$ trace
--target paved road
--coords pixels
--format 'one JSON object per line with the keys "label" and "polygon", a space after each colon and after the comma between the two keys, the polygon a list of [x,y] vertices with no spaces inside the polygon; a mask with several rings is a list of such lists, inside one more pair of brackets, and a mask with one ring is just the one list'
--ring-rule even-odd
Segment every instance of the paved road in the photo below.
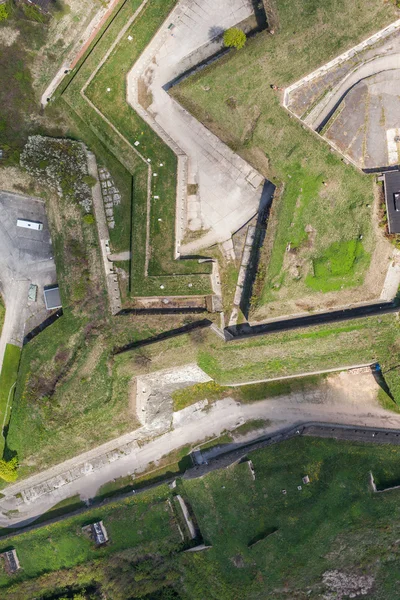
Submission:
{"label": "paved road", "polygon": [[[138,79],[151,91],[153,102],[143,115],[163,139],[171,138],[180,150],[175,152],[188,156],[188,183],[198,184],[198,192],[188,197],[187,208],[182,205],[182,212],[177,215],[178,224],[187,217],[189,229],[194,231],[203,229],[205,233],[201,238],[180,247],[181,255],[193,254],[216,243],[225,241],[256,214],[261,197],[263,178],[257,171],[232,151],[170,97],[166,90],[171,82],[191,67],[198,64],[222,48],[220,32],[238,23],[254,13],[252,0],[216,0],[212,2],[203,2],[182,0],[170,16],[139,60],[128,75],[127,97],[130,104],[140,112],[138,105]],[[171,23],[175,24],[171,32],[168,28]],[[186,204],[186,190],[183,204]],[[178,185],[181,178],[178,174]]]}
{"label": "paved road", "polygon": [[[144,433],[143,428],[37,475],[9,486],[2,491],[6,496],[0,500],[0,526],[8,526],[33,519],[64,499],[79,494],[84,498],[93,497],[100,486],[116,478],[144,471],[150,463],[154,463],[175,449],[188,445],[196,446],[203,439],[219,435],[226,430],[231,430],[248,420],[259,419],[269,420],[263,429],[266,436],[299,423],[317,421],[385,428],[400,429],[400,415],[385,410],[376,402],[377,385],[371,373],[343,373],[329,377],[327,382],[319,388],[243,405],[230,398],[219,401],[208,408],[201,403],[174,414],[172,430],[139,447],[137,441]],[[7,515],[8,510],[20,512]]]}
{"label": "paved road", "polygon": [[[0,339],[0,372],[6,344],[11,343],[22,346],[24,331],[32,329],[48,316],[44,303],[43,294],[43,286],[56,283],[56,274],[49,230],[43,201],[36,199],[7,192],[0,191],[0,289],[6,303],[6,314],[4,326]],[[21,228],[16,226],[17,218],[23,218],[42,222],[44,226],[42,231],[35,231]],[[37,302],[28,302],[28,293],[30,282],[39,286]]]}

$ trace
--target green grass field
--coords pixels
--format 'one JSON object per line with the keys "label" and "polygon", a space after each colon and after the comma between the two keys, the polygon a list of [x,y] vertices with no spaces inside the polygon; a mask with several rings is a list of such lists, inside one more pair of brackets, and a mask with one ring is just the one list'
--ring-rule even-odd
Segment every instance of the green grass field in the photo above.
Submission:
{"label": "green grass field", "polygon": [[1,430],[0,443],[0,451],[2,455],[4,447],[3,428],[7,426],[9,421],[13,400],[17,378],[21,354],[21,348],[12,344],[7,344],[4,356],[3,363],[0,375],[0,426]]}
{"label": "green grass field", "polygon": [[[398,580],[400,557],[398,534],[400,523],[399,490],[377,494],[372,492],[370,485],[370,471],[379,489],[400,484],[400,447],[301,437],[248,454],[254,465],[255,481],[246,462],[212,472],[198,479],[179,479],[177,491],[189,502],[205,543],[211,546],[209,550],[197,553],[183,553],[176,518],[166,503],[172,492],[165,486],[87,512],[0,543],[0,549],[15,547],[22,567],[18,576],[9,577],[0,569],[0,584],[9,600],[27,600],[55,595],[70,586],[94,585],[99,593],[116,600],[130,600],[138,598],[168,598],[155,592],[170,585],[182,600],[277,600],[334,597],[335,589],[324,583],[323,575],[335,570],[343,575],[341,583],[369,575],[367,600],[399,600]],[[106,547],[95,549],[80,527],[101,518],[111,539]],[[310,483],[306,486],[301,479],[309,475]],[[350,587],[343,600],[355,591]],[[260,428],[262,422],[250,424]]]}
{"label": "green grass field", "polygon": [[[375,246],[375,238],[371,224],[371,206],[374,198],[372,178],[347,165],[321,140],[305,129],[281,107],[281,94],[271,89],[271,85],[287,86],[338,54],[397,18],[397,11],[392,3],[379,0],[355,2],[329,0],[322,5],[318,0],[301,1],[276,0],[279,25],[273,36],[264,32],[249,40],[244,49],[230,54],[173,88],[172,93],[186,108],[280,186],[272,208],[257,287],[253,313],[254,318],[304,311],[306,306],[317,307],[336,300],[335,292],[363,283]],[[332,268],[330,256],[333,252],[345,257],[340,273]],[[257,120],[253,118],[254,112],[262,114]],[[329,298],[317,292],[331,292]]]}
{"label": "green grass field", "polygon": [[[396,447],[356,444],[331,440],[305,439],[292,440],[251,454],[256,477],[254,482],[246,464],[240,464],[198,480],[185,481],[183,485],[194,510],[206,543],[212,545],[212,549],[195,557],[186,555],[181,566],[185,592],[190,599],[267,598],[273,600],[308,597],[322,598],[328,590],[322,583],[322,573],[334,569],[355,574],[371,574],[375,584],[366,597],[372,600],[400,597],[396,584],[400,554],[396,543],[400,518],[398,491],[385,494],[372,494],[369,485],[369,470],[383,486],[400,481],[399,459],[400,449]],[[309,474],[310,485],[302,485],[302,477]]]}
{"label": "green grass field", "polygon": [[[154,553],[164,555],[179,549],[181,541],[174,517],[167,503],[169,492],[168,487],[162,487],[154,491],[148,492],[139,496],[91,510],[83,514],[66,519],[58,523],[45,525],[40,529],[0,542],[0,552],[12,546],[16,549],[22,568],[18,574],[11,577],[5,573],[4,569],[0,569],[0,587],[5,588],[16,582],[38,577],[42,574],[69,568],[91,561],[107,560],[108,555],[130,548],[138,558]],[[82,531],[82,527],[102,519],[110,540],[106,546],[97,548],[87,534]]]}
{"label": "green grass field", "polygon": [[[109,168],[121,190],[124,199],[115,214],[116,227],[111,233],[111,240],[115,251],[133,248],[133,258],[131,262],[131,295],[158,295],[161,282],[171,296],[210,293],[210,264],[199,265],[197,261],[174,261],[175,214],[176,210],[176,175],[177,161],[174,154],[126,102],[126,76],[132,66],[175,4],[176,0],[151,0],[133,22],[101,68],[97,71],[101,61],[121,30],[141,4],[141,0],[126,0],[121,3],[89,49],[85,57],[61,87],[58,106],[63,107],[75,122],[73,129],[79,137],[94,147],[99,157]],[[153,200],[150,211],[150,258],[147,278],[145,272],[147,216],[147,195],[148,185],[147,166],[134,151],[135,140],[141,141],[138,149],[145,159],[150,159],[153,165],[157,165],[158,177],[151,180],[151,194],[164,199],[160,205]],[[93,73],[96,73],[82,96],[81,91]],[[125,137],[124,141],[103,117],[107,119]],[[82,131],[78,125],[82,121],[86,124]],[[96,113],[89,101],[102,113]],[[128,35],[132,37],[132,41],[127,40]],[[108,155],[113,156],[109,162]],[[104,91],[109,87],[111,92]]]}

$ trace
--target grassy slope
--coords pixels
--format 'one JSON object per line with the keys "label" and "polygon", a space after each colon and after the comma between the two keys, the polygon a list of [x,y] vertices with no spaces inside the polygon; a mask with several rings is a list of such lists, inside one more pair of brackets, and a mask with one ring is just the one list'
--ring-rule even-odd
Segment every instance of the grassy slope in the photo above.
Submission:
{"label": "grassy slope", "polygon": [[[357,575],[367,573],[375,579],[374,589],[367,595],[370,600],[398,599],[399,547],[397,542],[400,520],[399,491],[373,495],[369,486],[369,471],[373,473],[377,486],[386,487],[400,483],[400,447],[372,445],[306,438],[298,438],[250,454],[257,477],[253,481],[247,464],[238,464],[216,471],[196,480],[181,480],[176,491],[189,499],[205,542],[212,549],[201,553],[175,553],[181,547],[175,521],[166,510],[165,500],[171,492],[164,486],[123,502],[93,509],[84,516],[75,517],[7,541],[0,546],[15,546],[24,570],[12,580],[1,572],[0,585],[7,586],[13,581],[14,585],[7,590],[7,599],[20,600],[41,596],[50,588],[53,592],[62,586],[104,580],[102,569],[109,566],[108,578],[123,578],[132,567],[138,586],[150,583],[143,580],[137,561],[144,556],[158,565],[163,559],[170,574],[178,568],[180,576],[169,580],[187,600],[263,600],[283,600],[306,597],[311,588],[313,597],[321,597],[327,590],[321,585],[323,572],[336,569]],[[81,526],[102,518],[110,536],[110,545],[96,551],[81,533]],[[110,596],[119,600],[140,596],[129,585]],[[130,565],[117,552],[130,547]],[[20,580],[38,576],[47,573],[35,582],[17,584]],[[305,474],[310,476],[310,484],[297,491]],[[51,574],[55,570],[65,566],[66,570]],[[119,563],[112,562],[114,552]],[[248,547],[259,539],[257,546]]]}
{"label": "grassy slope", "polygon": [[226,343],[210,332],[206,333],[201,343],[186,336],[160,343],[141,352],[137,350],[118,357],[121,371],[128,373],[144,351],[148,358],[158,357],[158,362],[150,363],[148,369],[154,370],[195,361],[212,377],[221,385],[229,384],[312,371],[327,368],[378,361],[383,365],[384,372],[398,364],[398,354],[400,349],[398,321],[396,315],[385,315],[381,317],[374,317],[341,323],[261,336],[248,340]]}
{"label": "grassy slope", "polygon": [[[331,152],[329,146],[309,133],[280,106],[280,96],[270,88],[271,84],[286,86],[395,18],[397,13],[391,3],[383,3],[379,0],[354,2],[331,0],[322,4],[317,0],[277,1],[280,24],[279,32],[273,36],[264,33],[249,41],[245,49],[230,55],[182,83],[172,93],[207,125],[214,129],[251,161],[263,168],[266,175],[284,184],[283,196],[275,202],[272,218],[277,224],[260,304],[304,296],[313,292],[304,280],[311,267],[311,259],[322,259],[332,243],[348,243],[363,235],[364,260],[356,262],[338,277],[329,273],[329,259],[323,277],[312,286],[325,291],[358,284],[362,281],[374,244],[369,207],[373,200],[372,179],[343,164],[339,157]],[[283,264],[286,246],[290,242],[295,251],[301,277],[297,279]],[[249,126],[254,105],[262,111],[249,141],[243,141],[244,130]],[[309,236],[304,230],[310,224],[316,232]],[[236,109],[228,100],[232,95],[236,100]]]}
{"label": "grassy slope", "polygon": [[[308,590],[314,589],[313,596],[319,597],[321,577],[326,570],[335,569],[357,572],[358,568],[376,577],[378,583],[368,598],[400,598],[396,586],[399,556],[397,541],[400,518],[398,492],[379,495],[372,495],[368,483],[370,469],[381,484],[400,481],[400,449],[396,447],[363,445],[331,440],[298,439],[251,454],[257,478],[253,482],[247,464],[240,464],[223,471],[214,472],[203,479],[183,482],[206,541],[213,549],[196,556],[184,555],[182,570],[185,592],[192,600],[244,598],[277,600],[306,597]],[[300,492],[296,489],[306,473],[312,482]],[[251,550],[247,545],[260,538],[264,538]],[[269,537],[264,536],[276,529],[276,533]],[[286,497],[281,493],[282,488],[287,490]],[[242,566],[235,568],[234,561]]]}
{"label": "grassy slope", "polygon": [[[20,363],[21,349],[17,346],[11,344],[7,344],[4,356],[0,377],[0,428],[2,428],[3,422],[7,425],[8,421],[7,417],[10,413],[14,392],[12,391],[17,379],[19,363]],[[3,451],[3,439],[2,432],[0,432],[0,451]]]}
{"label": "grassy slope", "polygon": [[[16,549],[22,568],[18,575],[10,577],[1,569],[0,574],[0,587],[6,587],[15,582],[36,577],[49,572],[71,567],[94,559],[105,559],[111,554],[127,548],[135,548],[135,554],[140,557],[153,552],[163,555],[179,547],[180,537],[173,518],[166,502],[169,494],[168,488],[164,487],[142,495],[92,510],[85,514],[73,517],[32,532],[28,532],[17,537],[0,542],[1,550],[11,546]],[[81,529],[84,525],[103,519],[110,541],[108,545],[98,549]]]}
{"label": "grassy slope", "polygon": [[[160,196],[164,200],[160,206],[153,204],[150,217],[151,257],[149,265],[149,278],[144,278],[144,268],[146,236],[147,167],[136,155],[131,147],[124,142],[81,97],[80,91],[117,36],[121,28],[134,13],[140,4],[139,0],[128,0],[118,7],[115,18],[103,30],[61,97],[77,115],[84,120],[103,146],[116,157],[133,176],[133,186],[131,190],[123,189],[124,199],[120,209],[116,213],[116,228],[112,235],[112,240],[116,249],[127,249],[128,245],[126,224],[131,216],[132,236],[129,241],[134,249],[132,264],[132,291],[134,295],[158,294],[160,283],[157,277],[174,273],[183,277],[171,277],[163,281],[166,291],[171,294],[189,294],[206,293],[210,290],[209,277],[192,277],[191,273],[209,273],[209,265],[200,265],[194,261],[175,261],[173,257],[176,197],[176,156],[138,116],[126,103],[126,74],[149,42],[174,5],[176,0],[165,2],[151,0],[117,46],[87,89],[87,96],[127,139],[131,145],[139,138],[140,151],[156,165],[163,163],[164,167],[156,168],[160,175],[152,180],[152,194]],[[134,40],[128,42],[126,37],[130,34]],[[111,90],[110,94],[105,91],[108,86]],[[81,137],[85,140],[85,131]]]}

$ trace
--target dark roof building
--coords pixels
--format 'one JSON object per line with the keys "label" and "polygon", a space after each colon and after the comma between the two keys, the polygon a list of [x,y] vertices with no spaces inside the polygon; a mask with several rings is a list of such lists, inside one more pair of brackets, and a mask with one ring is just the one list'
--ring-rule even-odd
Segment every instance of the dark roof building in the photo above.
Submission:
{"label": "dark roof building", "polygon": [[47,286],[44,290],[44,298],[47,311],[48,310],[58,309],[62,307],[60,294],[58,285],[51,286]]}
{"label": "dark roof building", "polygon": [[107,532],[102,521],[91,524],[91,528],[92,536],[94,540],[96,545],[99,546],[104,544],[108,541],[108,537]]}
{"label": "dark roof building", "polygon": [[0,555],[3,558],[5,566],[7,573],[12,574],[16,572],[20,569],[20,564],[15,549],[12,549],[5,552]]}
{"label": "dark roof building", "polygon": [[392,171],[384,173],[384,181],[385,199],[388,223],[388,229],[390,234],[400,233],[400,171]]}

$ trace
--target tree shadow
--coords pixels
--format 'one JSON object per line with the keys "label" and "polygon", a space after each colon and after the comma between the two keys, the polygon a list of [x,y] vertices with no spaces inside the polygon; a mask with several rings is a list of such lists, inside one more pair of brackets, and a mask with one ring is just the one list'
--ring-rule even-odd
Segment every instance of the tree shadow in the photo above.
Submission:
{"label": "tree shadow", "polygon": [[17,451],[10,448],[7,443],[7,439],[9,428],[9,424],[3,428],[3,436],[5,440],[5,444],[3,452],[3,456],[2,459],[6,462],[8,462],[17,456]]}
{"label": "tree shadow", "polygon": [[219,26],[211,26],[208,33],[210,41],[215,39],[222,38],[222,37],[224,33],[225,29]]}

